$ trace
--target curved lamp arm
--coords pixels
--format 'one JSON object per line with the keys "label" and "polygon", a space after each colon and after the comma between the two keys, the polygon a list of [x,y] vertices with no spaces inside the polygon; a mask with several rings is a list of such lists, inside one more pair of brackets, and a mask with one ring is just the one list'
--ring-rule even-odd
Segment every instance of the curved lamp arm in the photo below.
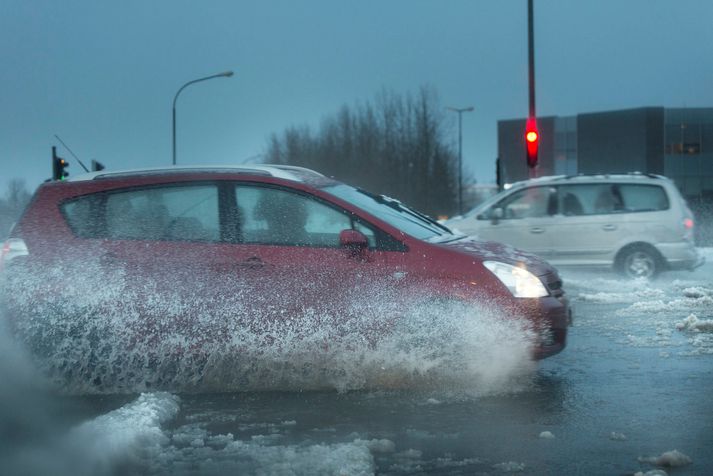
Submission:
{"label": "curved lamp arm", "polygon": [[234,75],[233,71],[226,71],[224,72],[193,80],[186,83],[179,88],[173,99],[172,112],[173,119],[172,123],[173,125],[172,129],[173,133],[173,165],[176,165],[176,103],[179,96],[182,91],[188,86],[195,83],[215,78],[222,77],[230,77]]}

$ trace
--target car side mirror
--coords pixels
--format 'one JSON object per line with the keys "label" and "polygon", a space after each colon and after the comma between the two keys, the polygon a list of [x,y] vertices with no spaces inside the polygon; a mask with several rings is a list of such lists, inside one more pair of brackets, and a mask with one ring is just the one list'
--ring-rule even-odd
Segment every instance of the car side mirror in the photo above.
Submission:
{"label": "car side mirror", "polygon": [[368,249],[368,241],[366,236],[362,233],[356,230],[350,229],[345,229],[340,232],[339,237],[340,247],[346,249],[350,257],[364,257],[367,249]]}
{"label": "car side mirror", "polygon": [[503,209],[499,207],[492,209],[490,216],[491,220],[492,225],[497,225],[504,215]]}

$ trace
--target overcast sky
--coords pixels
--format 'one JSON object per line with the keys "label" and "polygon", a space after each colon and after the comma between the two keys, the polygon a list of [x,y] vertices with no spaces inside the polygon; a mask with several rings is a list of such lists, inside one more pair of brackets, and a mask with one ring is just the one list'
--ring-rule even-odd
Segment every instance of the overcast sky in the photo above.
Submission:
{"label": "overcast sky", "polygon": [[[184,82],[230,69],[236,76],[207,81],[187,87],[178,99],[178,164],[240,163],[259,160],[269,135],[291,125],[318,126],[322,118],[335,112],[343,104],[369,100],[384,87],[399,93],[415,92],[422,84],[434,86],[444,106],[475,106],[475,111],[464,116],[463,154],[466,167],[481,182],[494,180],[494,160],[497,154],[496,121],[527,115],[527,0],[400,0],[200,1],[0,0],[0,162],[3,172],[0,188],[12,177],[24,178],[32,189],[50,175],[50,148],[57,144],[61,155],[72,158],[53,136],[57,133],[85,163],[95,158],[113,169],[171,164],[171,107],[174,94]],[[535,0],[537,115],[571,115],[583,112],[646,106],[713,107],[713,0]],[[69,172],[76,176],[81,169],[74,161]],[[453,141],[458,136],[452,121]]]}

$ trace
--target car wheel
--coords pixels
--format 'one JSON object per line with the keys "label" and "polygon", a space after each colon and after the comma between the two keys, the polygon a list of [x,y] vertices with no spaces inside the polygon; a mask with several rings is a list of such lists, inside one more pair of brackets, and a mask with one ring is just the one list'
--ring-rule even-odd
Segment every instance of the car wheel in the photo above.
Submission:
{"label": "car wheel", "polygon": [[655,277],[660,270],[659,261],[655,253],[645,248],[634,248],[627,251],[622,257],[620,263],[620,269],[623,274],[630,278],[645,278],[650,279]]}

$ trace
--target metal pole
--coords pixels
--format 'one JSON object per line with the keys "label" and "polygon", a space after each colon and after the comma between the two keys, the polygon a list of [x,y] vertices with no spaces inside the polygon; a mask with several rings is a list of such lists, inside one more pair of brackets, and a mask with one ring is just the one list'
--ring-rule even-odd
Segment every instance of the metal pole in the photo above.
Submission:
{"label": "metal pole", "polygon": [[462,111],[458,111],[459,123],[459,172],[458,177],[459,207],[459,215],[463,215],[462,192],[462,131]]}
{"label": "metal pole", "polygon": [[230,77],[234,75],[233,71],[226,71],[224,72],[201,78],[190,81],[181,86],[175,95],[173,100],[172,117],[172,164],[176,166],[176,102],[180,93],[188,86],[195,83],[219,77]]}
{"label": "metal pole", "polygon": [[462,185],[462,177],[463,173],[462,160],[462,112],[471,112],[475,109],[472,107],[462,108],[458,108],[448,107],[447,109],[454,112],[458,113],[459,146],[458,149],[458,207],[459,215],[463,214]]}
{"label": "metal pole", "polygon": [[[535,83],[534,60],[534,29],[533,0],[528,0],[528,73],[529,95],[529,117],[532,121],[536,118],[535,99]],[[528,167],[529,175],[530,179],[537,177],[536,167]]]}
{"label": "metal pole", "polygon": [[535,102],[535,87],[534,54],[534,31],[533,0],[528,0],[528,72],[529,94],[529,117],[536,117]]}

